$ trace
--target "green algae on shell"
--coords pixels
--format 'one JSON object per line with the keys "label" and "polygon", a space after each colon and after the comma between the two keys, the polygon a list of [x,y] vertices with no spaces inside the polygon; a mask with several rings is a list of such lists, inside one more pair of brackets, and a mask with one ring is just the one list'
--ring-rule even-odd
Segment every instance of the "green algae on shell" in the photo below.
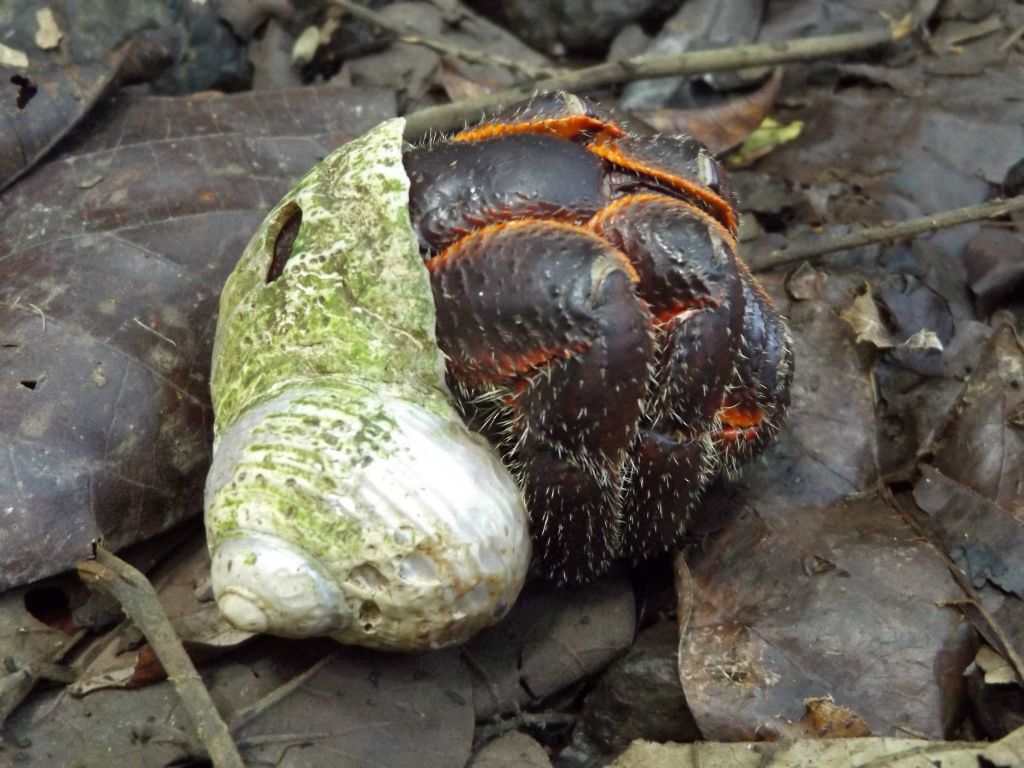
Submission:
{"label": "green algae on shell", "polygon": [[[434,300],[408,215],[408,182],[401,159],[403,120],[391,120],[332,153],[301,180],[267,216],[223,289],[214,352],[212,390],[216,421],[214,457],[206,488],[206,522],[213,563],[214,592],[224,614],[240,628],[294,636],[328,634],[344,642],[408,651],[463,641],[507,612],[523,584],[530,554],[527,518],[517,486],[485,440],[467,431],[451,403],[444,381],[444,361],[434,337]],[[281,229],[301,214],[301,222],[280,276],[267,281]]]}

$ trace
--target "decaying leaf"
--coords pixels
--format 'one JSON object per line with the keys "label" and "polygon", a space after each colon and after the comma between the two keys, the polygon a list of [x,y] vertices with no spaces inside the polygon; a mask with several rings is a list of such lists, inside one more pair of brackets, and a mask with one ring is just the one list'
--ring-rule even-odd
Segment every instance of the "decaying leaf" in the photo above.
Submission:
{"label": "decaying leaf", "polygon": [[143,33],[121,46],[103,61],[87,64],[20,69],[28,64],[13,63],[17,70],[0,69],[0,81],[6,90],[5,98],[17,108],[0,110],[0,192],[37,162],[102,100],[123,85],[144,81],[159,75],[177,56],[182,42],[174,31]]}
{"label": "decaying leaf", "polygon": [[635,628],[635,612],[633,591],[626,575],[619,571],[584,587],[552,590],[539,583],[527,586],[517,603],[501,623],[482,632],[465,646],[464,655],[473,673],[473,697],[478,720],[511,712],[601,669],[631,644]]}
{"label": "decaying leaf", "polygon": [[945,604],[961,596],[943,561],[893,509],[872,495],[818,508],[796,508],[788,504],[762,504],[751,498],[751,507],[691,565],[695,597],[693,615],[679,648],[680,675],[686,698],[704,737],[710,740],[745,740],[783,731],[777,719],[800,720],[807,700],[826,698],[858,715],[874,735],[902,735],[901,728],[939,738],[951,724],[956,712],[944,709],[948,689],[962,687],[961,665],[943,663],[944,658],[969,653],[958,610]]}
{"label": "decaying leaf", "polygon": [[832,768],[859,768],[864,765],[890,768],[977,768],[981,766],[1008,766],[1020,764],[1024,757],[1024,731],[1016,731],[995,744],[931,741],[909,738],[858,738],[854,739],[785,741],[772,744],[756,743],[723,744],[719,743],[677,744],[658,744],[637,741],[612,764],[610,768],[700,768],[711,765],[728,766],[732,768],[804,768],[808,766],[828,766]]}
{"label": "decaying leaf", "polygon": [[393,96],[379,92],[328,87],[236,95],[122,99],[78,135],[65,154],[17,183],[0,198],[5,214],[0,223],[0,360],[4,383],[0,388],[0,431],[7,450],[0,464],[0,510],[7,511],[0,533],[0,589],[63,570],[88,554],[91,540],[101,536],[112,550],[154,534],[200,512],[209,449],[208,372],[215,309],[220,287],[267,208],[328,150],[394,113]]}
{"label": "decaying leaf", "polygon": [[[230,658],[217,659],[203,675],[225,720],[232,724],[233,735],[247,765],[313,766],[417,765],[426,768],[463,768],[469,756],[473,726],[473,710],[469,676],[454,652],[401,656],[349,650],[339,654],[334,644],[266,638]],[[34,697],[10,719],[5,733],[30,765],[106,765],[114,754],[119,764],[157,766],[204,760],[207,755],[188,735],[193,730],[170,683],[164,682],[136,690],[99,690],[83,698],[71,697],[56,689]]]}
{"label": "decaying leaf", "polygon": [[915,487],[914,498],[920,508],[927,514],[937,530],[950,557],[968,576],[976,587],[982,587],[987,579],[1003,590],[1024,599],[1024,525],[1014,514],[961,483],[951,479],[932,466],[925,465],[921,467],[922,477]]}
{"label": "decaying leaf", "polygon": [[782,81],[782,71],[780,67],[758,88],[751,93],[727,101],[720,105],[701,109],[679,109],[635,110],[636,115],[660,132],[672,134],[688,134],[705,144],[713,154],[722,154],[737,147],[761,125],[773,105]]}
{"label": "decaying leaf", "polygon": [[[413,765],[428,768],[463,768],[469,759],[474,723],[474,707],[469,675],[455,650],[418,655],[397,655],[348,649],[333,655],[330,661],[282,702],[236,729],[236,740],[253,765],[267,764],[287,768],[324,765],[355,768],[369,765],[392,766]],[[296,652],[279,642],[279,651],[260,661],[223,666],[213,676],[212,691],[235,710],[248,706],[274,687],[287,684],[288,678],[308,668],[309,662],[303,660],[303,667],[285,663],[286,654]]]}
{"label": "decaying leaf", "polygon": [[1021,490],[1024,486],[1024,431],[1015,423],[1016,414],[1024,405],[1024,350],[1011,322],[1000,322],[985,350],[978,368],[971,376],[958,404],[957,417],[943,435],[934,460],[934,466],[945,475],[971,489],[1009,511],[1018,513],[1022,504]]}
{"label": "decaying leaf", "polygon": [[890,349],[896,345],[882,319],[869,287],[865,284],[854,299],[850,306],[840,312],[840,316],[853,330],[856,335],[856,342],[867,342],[880,349]]}
{"label": "decaying leaf", "polygon": [[964,258],[970,288],[975,297],[978,314],[986,318],[1001,307],[1020,305],[1024,280],[1024,239],[1017,232],[995,227],[985,227],[969,242]]}

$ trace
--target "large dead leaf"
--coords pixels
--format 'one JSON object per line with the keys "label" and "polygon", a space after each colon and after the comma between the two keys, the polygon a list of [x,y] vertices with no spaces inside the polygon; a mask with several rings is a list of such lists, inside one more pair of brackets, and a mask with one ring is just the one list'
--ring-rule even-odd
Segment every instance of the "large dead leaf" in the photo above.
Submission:
{"label": "large dead leaf", "polygon": [[225,96],[200,95],[186,98],[121,98],[97,114],[61,155],[0,195],[5,216],[0,221],[0,335],[0,431],[5,446],[0,461],[0,589],[62,570],[87,554],[90,540],[101,535],[113,549],[165,529],[199,511],[209,449],[208,364],[219,288],[263,214],[297,178],[330,149],[394,113],[391,94],[331,87]]}
{"label": "large dead leaf", "polygon": [[686,698],[704,737],[710,740],[751,740],[785,733],[804,716],[806,700],[825,698],[862,720],[874,735],[900,736],[908,731],[938,738],[954,723],[956,695],[963,685],[961,673],[973,652],[958,609],[945,603],[962,596],[942,560],[894,510],[871,495],[821,508],[796,508],[788,504],[758,504],[743,515],[692,565],[692,616],[679,644],[680,675]]}
{"label": "large dead leaf", "polygon": [[604,668],[632,643],[635,627],[634,594],[627,577],[620,572],[581,587],[552,590],[549,584],[535,582],[525,590],[509,614],[497,625],[481,633],[464,647],[464,655],[474,675],[473,686],[475,707],[478,719],[515,711]]}
{"label": "large dead leaf", "polygon": [[997,329],[986,350],[978,369],[970,378],[959,403],[956,419],[944,435],[935,457],[935,466],[945,475],[956,480],[1007,510],[1019,512],[1022,506],[1021,490],[1024,486],[1024,350],[1011,324],[1007,322]]}
{"label": "large dead leaf", "polygon": [[918,505],[929,517],[939,534],[948,554],[977,587],[983,586],[986,580],[1003,590],[1024,598],[1024,525],[1015,515],[967,487],[951,479],[933,467],[923,466],[921,479],[916,486],[914,496]]}
{"label": "large dead leaf", "polygon": [[160,74],[179,54],[183,42],[176,30],[143,33],[121,46],[102,61],[61,66],[51,65],[29,68],[0,67],[0,82],[4,85],[5,110],[0,110],[0,191],[32,166],[95,107],[97,103],[124,85],[148,80]]}
{"label": "large dead leaf", "polygon": [[[459,660],[457,649],[413,656],[378,653],[349,648],[336,653],[330,662],[285,699],[237,730],[237,738],[251,764],[280,766],[335,766],[339,768],[363,768],[367,766],[414,766],[425,768],[463,768],[469,757],[474,725],[474,706],[469,674]],[[225,667],[213,678],[213,695],[237,708],[251,704],[257,691],[266,691],[269,683],[284,684],[280,671],[286,667],[285,654],[293,653],[285,642],[276,655],[258,662]]]}

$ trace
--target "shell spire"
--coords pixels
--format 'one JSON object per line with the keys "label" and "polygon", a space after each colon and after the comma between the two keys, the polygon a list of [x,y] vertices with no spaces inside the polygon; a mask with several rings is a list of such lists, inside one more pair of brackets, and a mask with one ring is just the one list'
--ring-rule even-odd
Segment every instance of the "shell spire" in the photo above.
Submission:
{"label": "shell spire", "polygon": [[206,488],[206,520],[216,599],[227,619],[240,628],[290,636],[330,635],[341,641],[388,649],[417,650],[460,642],[504,615],[522,588],[530,558],[528,524],[521,494],[489,444],[465,427],[444,384],[444,361],[434,336],[435,312],[430,283],[409,217],[409,182],[402,165],[402,119],[388,121],[329,155],[286,195],[261,225],[223,289],[211,382],[215,414],[215,453]]}

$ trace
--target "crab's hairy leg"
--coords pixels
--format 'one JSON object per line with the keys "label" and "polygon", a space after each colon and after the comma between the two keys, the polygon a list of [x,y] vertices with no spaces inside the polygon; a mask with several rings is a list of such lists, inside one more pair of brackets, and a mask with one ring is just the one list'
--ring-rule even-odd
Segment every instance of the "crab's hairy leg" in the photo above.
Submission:
{"label": "crab's hairy leg", "polygon": [[464,391],[499,391],[510,459],[519,473],[530,506],[539,568],[558,581],[579,581],[601,571],[616,554],[622,469],[635,438],[645,403],[649,377],[648,364],[654,353],[654,322],[647,305],[635,295],[636,272],[624,256],[595,235],[579,227],[547,221],[523,221],[484,227],[428,262],[438,310],[437,339],[449,358],[449,370]]}
{"label": "crab's hairy leg", "polygon": [[794,369],[794,356],[792,342],[786,324],[770,299],[743,263],[739,262],[739,273],[745,301],[741,344],[718,418],[721,426],[716,435],[718,452],[728,471],[733,470],[742,462],[758,454],[777,432],[790,401],[790,391]]}
{"label": "crab's hairy leg", "polygon": [[600,133],[587,149],[626,173],[617,180],[613,180],[613,186],[634,187],[672,195],[700,206],[732,233],[736,233],[738,226],[735,197],[726,175],[719,164],[703,145],[693,139],[664,136],[611,136]]}
{"label": "crab's hairy leg", "polygon": [[714,449],[709,435],[667,435],[660,432],[643,429],[633,450],[637,464],[623,495],[622,504],[623,520],[620,533],[620,556],[634,560],[641,560],[675,546],[684,534],[692,511],[715,471]]}
{"label": "crab's hairy leg", "polygon": [[564,584],[583,583],[604,572],[619,554],[621,516],[619,512],[621,501],[620,481],[612,472],[604,472],[592,466],[580,466],[553,451],[529,441],[518,450],[520,482],[531,518],[531,537],[534,543],[534,568],[550,580]]}
{"label": "crab's hairy leg", "polygon": [[497,114],[494,118],[460,132],[452,139],[457,142],[477,141],[514,133],[543,133],[574,141],[604,134],[613,137],[624,136],[626,132],[614,122],[611,114],[590,100],[566,93],[541,94],[525,104],[507,109]]}
{"label": "crab's hairy leg", "polygon": [[617,201],[593,217],[587,226],[627,255],[639,275],[637,290],[656,316],[660,346],[655,373],[655,393],[648,404],[648,421],[662,429],[681,430],[697,435],[707,431],[722,403],[722,393],[733,370],[743,316],[743,291],[738,273],[734,239],[723,226],[698,208],[662,195],[636,194]]}
{"label": "crab's hairy leg", "polygon": [[604,166],[600,158],[571,142],[549,135],[537,135],[527,132],[501,136],[483,141],[440,144],[416,148],[406,153],[403,160],[410,182],[410,214],[423,250],[434,254],[448,247],[461,237],[483,225],[528,218],[541,218],[581,223],[606,204]]}

